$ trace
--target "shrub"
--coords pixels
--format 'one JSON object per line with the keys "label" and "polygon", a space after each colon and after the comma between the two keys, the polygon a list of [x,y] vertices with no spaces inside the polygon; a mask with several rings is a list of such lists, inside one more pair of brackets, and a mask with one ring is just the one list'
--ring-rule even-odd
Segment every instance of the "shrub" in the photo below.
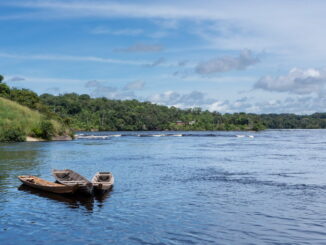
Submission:
{"label": "shrub", "polygon": [[0,96],[3,97],[8,97],[10,94],[10,90],[9,86],[8,86],[4,83],[0,83]]}
{"label": "shrub", "polygon": [[42,138],[43,133],[40,127],[34,127],[36,128],[32,128],[31,132],[31,136],[33,137]]}
{"label": "shrub", "polygon": [[39,125],[31,130],[32,136],[39,138],[44,138],[42,139],[50,140],[55,134],[55,130],[53,124],[48,120],[42,120]]}
{"label": "shrub", "polygon": [[26,140],[26,135],[23,129],[20,127],[16,125],[12,125],[10,126],[5,126],[0,133],[0,141],[5,142],[22,142]]}
{"label": "shrub", "polygon": [[43,122],[42,120],[40,124],[41,134],[41,138],[47,139],[50,140],[55,134],[55,130],[53,124],[52,125],[51,121],[47,120],[43,120]]}

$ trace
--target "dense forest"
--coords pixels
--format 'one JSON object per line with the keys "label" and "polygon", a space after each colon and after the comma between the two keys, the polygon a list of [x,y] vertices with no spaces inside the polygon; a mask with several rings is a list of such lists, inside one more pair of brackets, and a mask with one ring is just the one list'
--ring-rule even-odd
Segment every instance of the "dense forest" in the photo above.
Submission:
{"label": "dense forest", "polygon": [[181,109],[153,104],[149,102],[141,102],[134,100],[121,101],[117,100],[111,100],[104,98],[92,98],[88,95],[66,94],[58,96],[54,96],[49,94],[42,94],[40,98],[41,103],[47,106],[53,112],[61,117],[66,119],[68,124],[75,129],[82,130],[134,130],[253,130],[274,129],[317,128],[326,128],[326,113],[316,113],[312,115],[278,114],[259,114],[243,113],[223,114],[216,112],[204,111],[199,108]]}
{"label": "dense forest", "polygon": [[326,113],[317,113],[310,115],[280,114],[260,114],[244,113],[222,114],[218,112],[210,112],[200,108],[182,109],[133,100],[127,100],[123,101],[104,98],[92,98],[86,94],[79,95],[75,93],[64,94],[58,96],[47,94],[38,95],[33,91],[26,89],[11,88],[4,83],[0,83],[0,96],[17,102],[41,113],[49,119],[53,119],[61,122],[74,130],[124,131],[137,130],[256,130],[270,129],[321,128],[326,128]]}

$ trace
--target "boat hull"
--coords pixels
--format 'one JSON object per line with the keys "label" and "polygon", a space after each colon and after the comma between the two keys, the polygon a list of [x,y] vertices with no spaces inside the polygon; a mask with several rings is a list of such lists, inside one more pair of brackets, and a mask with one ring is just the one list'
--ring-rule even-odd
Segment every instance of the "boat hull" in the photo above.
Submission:
{"label": "boat hull", "polygon": [[91,182],[86,179],[86,178],[75,172],[72,170],[66,169],[64,170],[54,170],[52,171],[53,175],[58,183],[63,184],[68,186],[72,186],[77,185],[77,191],[82,193],[91,194],[93,190],[93,186]]}
{"label": "boat hull", "polygon": [[52,182],[47,181],[42,179],[35,176],[18,176],[18,179],[24,184],[33,188],[49,192],[61,194],[69,193],[73,193],[77,190],[77,186],[76,185],[72,186],[68,186],[61,184],[59,184]]}
{"label": "boat hull", "polygon": [[113,187],[114,182],[114,178],[111,172],[97,172],[92,179],[92,183],[93,185],[94,191],[101,192],[103,192],[111,190]]}

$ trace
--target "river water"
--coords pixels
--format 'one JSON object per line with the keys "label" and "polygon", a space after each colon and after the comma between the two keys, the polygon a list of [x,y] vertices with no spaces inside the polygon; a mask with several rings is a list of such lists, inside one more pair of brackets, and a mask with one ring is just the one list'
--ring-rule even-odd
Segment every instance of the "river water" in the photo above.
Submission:
{"label": "river water", "polygon": [[[326,130],[268,130],[261,132],[120,132],[79,133],[79,138],[69,142],[52,142],[0,144],[0,244],[71,244],[242,244],[326,244]],[[59,169],[70,168],[90,179],[98,171],[112,171],[115,177],[115,185],[112,191],[102,196],[89,197],[75,196],[63,196],[45,193],[22,186],[16,176],[25,174],[38,176],[53,181],[50,170],[54,168]]]}

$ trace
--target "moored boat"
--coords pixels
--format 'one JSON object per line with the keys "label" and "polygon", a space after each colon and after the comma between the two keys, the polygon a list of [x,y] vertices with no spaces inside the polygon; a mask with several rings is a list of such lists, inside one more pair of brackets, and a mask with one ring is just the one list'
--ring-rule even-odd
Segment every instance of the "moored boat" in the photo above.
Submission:
{"label": "moored boat", "polygon": [[83,176],[74,171],[69,169],[59,170],[54,169],[52,172],[52,173],[56,180],[58,182],[65,185],[72,186],[77,185],[78,187],[78,191],[81,191],[90,194],[92,193],[93,186],[92,183]]}
{"label": "moored boat", "polygon": [[65,193],[72,193],[76,191],[78,187],[77,185],[72,185],[68,186],[63,184],[60,184],[48,181],[35,176],[31,176],[25,175],[23,176],[18,176],[18,178],[22,183],[31,187],[45,191],[62,194]]}
{"label": "moored boat", "polygon": [[106,191],[110,190],[113,186],[114,182],[114,178],[111,172],[97,172],[92,179],[92,183],[95,191]]}

